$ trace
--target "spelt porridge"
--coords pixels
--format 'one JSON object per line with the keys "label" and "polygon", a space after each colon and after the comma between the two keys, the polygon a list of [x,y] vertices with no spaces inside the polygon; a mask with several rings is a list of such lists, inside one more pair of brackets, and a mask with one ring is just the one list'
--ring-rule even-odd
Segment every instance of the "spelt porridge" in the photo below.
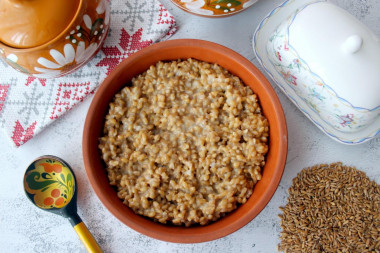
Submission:
{"label": "spelt porridge", "polygon": [[268,150],[269,128],[267,119],[263,115],[256,95],[236,77],[220,66],[191,59],[182,61],[160,62],[132,80],[132,84],[122,89],[110,104],[99,146],[107,168],[110,184],[116,187],[120,199],[138,214],[149,217],[158,222],[189,226],[195,224],[203,225],[216,220],[245,203],[252,193],[254,186],[261,177],[261,170],[265,163],[265,156]]}

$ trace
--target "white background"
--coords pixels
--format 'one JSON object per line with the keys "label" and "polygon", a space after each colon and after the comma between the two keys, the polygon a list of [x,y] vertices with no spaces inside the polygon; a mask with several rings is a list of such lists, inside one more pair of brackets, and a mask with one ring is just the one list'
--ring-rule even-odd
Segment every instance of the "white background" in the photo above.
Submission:
{"label": "white background", "polygon": [[[338,143],[325,135],[318,129],[276,88],[277,93],[284,109],[288,126],[289,144],[287,162],[281,182],[274,196],[265,209],[245,227],[230,235],[218,240],[197,244],[176,244],[159,241],[140,234],[124,225],[111,215],[102,205],[89,185],[84,168],[81,147],[84,120],[92,97],[88,98],[84,102],[56,121],[41,133],[19,148],[13,148],[6,136],[0,132],[0,252],[86,252],[68,221],[61,217],[40,210],[32,205],[25,197],[22,185],[23,174],[27,166],[34,158],[46,154],[59,156],[68,162],[75,171],[79,187],[78,202],[79,214],[87,225],[105,252],[271,252],[275,252],[281,229],[279,225],[279,206],[285,205],[290,182],[302,168],[321,163],[327,163],[339,161],[365,171],[370,178],[380,183],[380,138],[353,147]],[[259,67],[251,47],[251,39],[254,31],[262,18],[279,4],[283,0],[261,0],[249,9],[234,16],[218,19],[202,18],[188,14],[178,9],[168,0],[161,1],[174,16],[180,28],[171,39],[184,38],[197,38],[212,41],[228,47],[240,53]],[[333,0],[340,6],[346,9],[372,29],[380,37],[380,0]]]}

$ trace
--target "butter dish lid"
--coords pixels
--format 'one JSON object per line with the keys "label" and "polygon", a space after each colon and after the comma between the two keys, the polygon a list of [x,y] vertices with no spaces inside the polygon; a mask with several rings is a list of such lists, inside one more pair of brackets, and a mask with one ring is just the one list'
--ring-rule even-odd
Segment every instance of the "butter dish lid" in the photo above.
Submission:
{"label": "butter dish lid", "polygon": [[78,10],[81,4],[82,0],[0,0],[0,42],[8,46],[16,48],[30,48],[45,44],[55,38],[67,28],[75,17]]}
{"label": "butter dish lid", "polygon": [[328,2],[320,2],[317,4],[309,4],[295,15],[289,28],[289,43],[297,52],[304,62],[306,62],[313,73],[317,75],[328,85],[333,89],[340,98],[350,103],[353,107],[363,108],[371,110],[380,106],[380,40],[367,27],[346,11]]}
{"label": "butter dish lid", "polygon": [[[354,145],[363,143],[380,136],[380,105],[379,87],[380,83],[379,72],[379,39],[353,16],[346,11],[332,5],[326,0],[285,0],[268,13],[257,26],[252,38],[252,45],[256,58],[266,73],[283,93],[287,96],[294,105],[323,132],[334,140],[344,144]],[[359,125],[354,131],[342,131],[326,119],[335,119],[337,123],[349,127]],[[353,124],[351,111],[355,111],[355,115],[364,117],[355,119]],[[319,14],[311,15],[310,8],[314,9]],[[319,29],[313,28],[319,25],[324,27]],[[356,78],[350,81],[350,75]],[[329,8],[336,9],[331,11],[325,10]],[[328,46],[332,49],[325,51]]]}

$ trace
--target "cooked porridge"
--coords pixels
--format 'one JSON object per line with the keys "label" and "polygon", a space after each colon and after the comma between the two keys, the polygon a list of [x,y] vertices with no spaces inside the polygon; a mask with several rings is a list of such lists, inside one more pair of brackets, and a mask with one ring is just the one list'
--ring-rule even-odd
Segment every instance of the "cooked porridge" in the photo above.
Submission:
{"label": "cooked porridge", "polygon": [[182,61],[160,62],[132,80],[132,84],[122,89],[110,104],[104,127],[104,134],[100,139],[99,147],[107,167],[110,184],[117,188],[119,198],[138,214],[149,217],[158,222],[189,226],[195,224],[203,225],[216,220],[245,203],[252,193],[254,186],[261,177],[261,169],[265,163],[265,156],[268,150],[269,127],[267,119],[263,115],[256,95],[236,77],[220,66],[191,59]]}

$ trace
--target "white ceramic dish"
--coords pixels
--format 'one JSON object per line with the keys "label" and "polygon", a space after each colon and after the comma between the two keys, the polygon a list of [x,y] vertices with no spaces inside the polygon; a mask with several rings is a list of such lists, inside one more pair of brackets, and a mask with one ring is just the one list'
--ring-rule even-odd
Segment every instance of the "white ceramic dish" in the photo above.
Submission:
{"label": "white ceramic dish", "polygon": [[302,8],[308,3],[327,2],[324,0],[287,0],[276,8],[265,17],[256,30],[253,37],[253,49],[258,60],[268,74],[279,87],[298,108],[319,128],[331,138],[339,142],[346,144],[356,144],[363,143],[377,136],[380,132],[380,117],[366,127],[356,132],[346,132],[340,131],[333,127],[321,118],[320,114],[313,110],[296,92],[276,69],[275,69],[270,60],[267,51],[267,44],[271,36],[280,24],[296,11]]}

